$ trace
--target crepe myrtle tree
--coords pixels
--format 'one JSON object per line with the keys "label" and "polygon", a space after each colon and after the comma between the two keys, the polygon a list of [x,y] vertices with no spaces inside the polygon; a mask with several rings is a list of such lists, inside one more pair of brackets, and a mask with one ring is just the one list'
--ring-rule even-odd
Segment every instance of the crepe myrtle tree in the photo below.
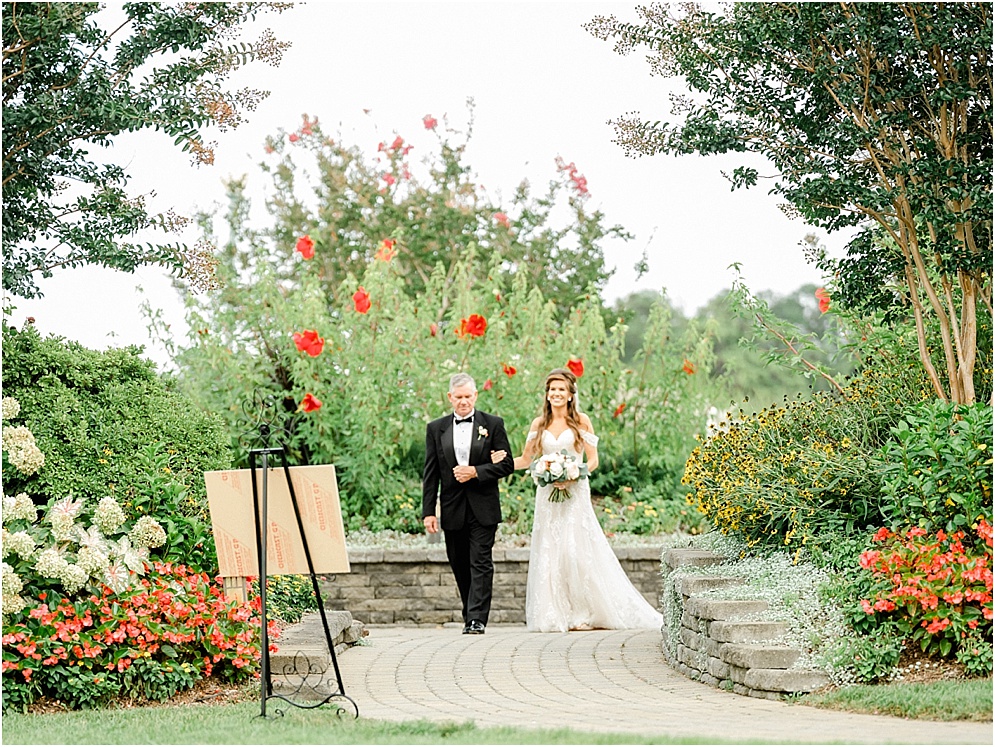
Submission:
{"label": "crepe myrtle tree", "polygon": [[[770,191],[786,198],[785,210],[829,231],[859,226],[845,259],[821,263],[835,275],[835,300],[856,307],[886,303],[915,322],[919,356],[939,399],[967,404],[976,400],[975,365],[991,351],[988,328],[992,307],[992,8],[985,2],[923,3],[733,3],[713,13],[694,3],[639,8],[640,23],[624,23],[613,17],[595,17],[586,28],[623,54],[646,46],[652,73],[682,78],[689,92],[672,97],[671,122],[645,121],[637,112],[616,119],[617,141],[629,155],[755,153],[768,158],[775,171]],[[762,177],[757,169],[743,164],[728,175],[734,188],[755,186]]]}
{"label": "crepe myrtle tree", "polygon": [[120,134],[150,129],[164,132],[198,164],[212,164],[214,143],[204,142],[202,131],[212,125],[223,131],[237,126],[268,92],[249,89],[227,90],[223,83],[234,70],[254,60],[277,65],[288,44],[276,40],[269,29],[251,44],[238,39],[240,27],[265,12],[285,10],[290,3],[127,3],[106,9],[100,3],[50,3],[4,2],[2,8],[3,60],[3,290],[25,298],[41,296],[38,277],[49,277],[56,268],[95,264],[127,271],[144,264],[163,265],[188,276],[194,285],[211,282],[211,254],[201,245],[190,248],[177,243],[138,243],[135,235],[146,230],[175,231],[186,222],[175,214],[150,214],[142,197],[127,193],[128,174],[122,166],[100,162],[88,153],[88,146],[110,146]]}

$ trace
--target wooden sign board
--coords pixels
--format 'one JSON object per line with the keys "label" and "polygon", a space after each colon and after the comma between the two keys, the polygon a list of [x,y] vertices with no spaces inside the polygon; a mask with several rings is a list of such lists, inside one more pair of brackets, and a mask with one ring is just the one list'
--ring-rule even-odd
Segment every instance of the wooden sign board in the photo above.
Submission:
{"label": "wooden sign board", "polygon": [[[253,518],[253,494],[251,469],[204,472],[221,577],[259,576],[255,522]],[[290,474],[315,572],[319,574],[346,573],[350,572],[334,465],[290,466]],[[309,574],[308,566],[283,467],[268,469],[267,534],[267,575]],[[256,481],[261,501],[263,469],[256,469]]]}

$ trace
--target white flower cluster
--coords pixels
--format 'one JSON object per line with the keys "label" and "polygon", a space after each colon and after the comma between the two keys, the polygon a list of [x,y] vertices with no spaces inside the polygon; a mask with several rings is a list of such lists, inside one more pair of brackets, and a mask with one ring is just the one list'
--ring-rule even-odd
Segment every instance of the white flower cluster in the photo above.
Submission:
{"label": "white flower cluster", "polygon": [[7,458],[12,465],[25,475],[29,475],[38,471],[44,464],[44,455],[38,447],[30,430],[24,426],[11,426],[2,428],[3,449],[7,451]]}
{"label": "white flower cluster", "polygon": [[36,544],[35,540],[26,531],[10,532],[3,528],[2,533],[2,556],[6,557],[13,553],[24,559],[29,559],[34,552]]}
{"label": "white flower cluster", "polygon": [[164,544],[166,540],[166,534],[164,530],[157,520],[150,516],[146,515],[138,519],[129,535],[130,539],[136,546],[149,548],[158,547]]}
{"label": "white flower cluster", "polygon": [[111,534],[124,522],[126,518],[124,513],[117,502],[113,497],[108,496],[101,499],[94,513],[94,522],[99,529],[106,534]]}
{"label": "white flower cluster", "polygon": [[72,496],[68,496],[54,504],[48,511],[47,519],[51,525],[54,539],[59,542],[71,541],[77,536],[78,528],[75,523],[76,518],[83,509],[83,499],[73,501]]}
{"label": "white flower cluster", "polygon": [[109,561],[107,554],[92,546],[83,546],[77,553],[77,565],[86,572],[87,575],[96,575],[108,565]]}
{"label": "white flower cluster", "polygon": [[23,587],[23,582],[20,577],[16,574],[11,566],[6,563],[2,563],[2,582],[0,582],[0,590],[2,590],[2,614],[5,615],[16,613],[23,609],[27,604],[26,600],[19,595]]}
{"label": "white flower cluster", "polygon": [[34,568],[38,574],[45,577],[58,579],[68,594],[72,594],[81,589],[87,582],[89,574],[77,564],[69,563],[58,548],[53,547],[42,551],[38,556]]}
{"label": "white flower cluster", "polygon": [[20,411],[20,405],[17,399],[13,397],[3,397],[0,403],[0,409],[2,409],[2,420],[6,421],[17,417]]}
{"label": "white flower cluster", "polygon": [[8,521],[19,520],[25,520],[29,522],[34,522],[37,518],[37,509],[35,505],[28,495],[22,492],[14,497],[3,495],[3,522],[5,525]]}

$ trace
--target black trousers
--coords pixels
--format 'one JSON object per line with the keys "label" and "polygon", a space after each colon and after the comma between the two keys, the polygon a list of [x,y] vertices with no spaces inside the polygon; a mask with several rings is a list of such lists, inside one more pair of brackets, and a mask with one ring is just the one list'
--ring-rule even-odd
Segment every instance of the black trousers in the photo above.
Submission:
{"label": "black trousers", "polygon": [[458,587],[462,602],[462,612],[464,623],[475,620],[487,625],[491,604],[494,568],[492,553],[497,525],[481,525],[471,510],[467,510],[464,526],[457,530],[448,529],[444,531],[448,559]]}

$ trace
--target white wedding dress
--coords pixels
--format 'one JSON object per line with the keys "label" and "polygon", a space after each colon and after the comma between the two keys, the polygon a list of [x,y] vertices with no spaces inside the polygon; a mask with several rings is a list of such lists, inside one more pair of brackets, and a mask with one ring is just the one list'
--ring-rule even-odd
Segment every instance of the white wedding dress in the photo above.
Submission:
{"label": "white wedding dress", "polygon": [[[630,582],[609,544],[595,515],[591,500],[588,479],[568,483],[570,497],[562,502],[548,501],[553,486],[541,486],[537,489],[527,581],[526,608],[526,624],[529,631],[554,632],[575,629],[629,629],[662,627],[662,616]],[[575,447],[573,430],[568,429],[555,439],[547,429],[542,436],[542,454],[567,452],[580,457]],[[599,437],[581,430],[581,437],[594,446]],[[537,435],[530,432],[528,441]]]}

